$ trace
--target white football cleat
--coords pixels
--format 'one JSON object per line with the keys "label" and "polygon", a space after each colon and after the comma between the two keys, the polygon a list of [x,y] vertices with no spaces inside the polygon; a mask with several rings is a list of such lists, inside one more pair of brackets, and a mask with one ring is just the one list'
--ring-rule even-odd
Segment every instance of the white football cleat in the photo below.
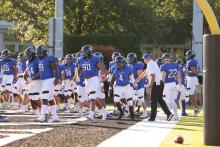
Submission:
{"label": "white football cleat", "polygon": [[55,122],[59,122],[59,117],[57,116],[53,116],[55,117],[50,117],[52,118],[47,121],[50,123]]}
{"label": "white football cleat", "polygon": [[84,116],[90,120],[94,121],[94,116],[91,114]]}
{"label": "white football cleat", "polygon": [[145,112],[139,117],[142,118],[148,118],[150,115],[146,112]]}
{"label": "white football cleat", "polygon": [[38,122],[43,122],[41,123],[45,122],[45,117],[42,117],[41,115],[35,120]]}

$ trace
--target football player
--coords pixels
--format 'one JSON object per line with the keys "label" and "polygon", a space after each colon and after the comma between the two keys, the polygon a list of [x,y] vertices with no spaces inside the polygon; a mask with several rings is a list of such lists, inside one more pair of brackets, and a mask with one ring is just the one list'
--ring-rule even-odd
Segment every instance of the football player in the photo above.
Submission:
{"label": "football player", "polygon": [[58,111],[62,111],[60,109],[60,99],[64,99],[64,85],[62,83],[62,76],[61,76],[62,74],[63,66],[62,62],[57,62],[58,74],[58,80],[59,80],[58,84],[54,86],[54,98],[56,102]]}
{"label": "football player", "polygon": [[90,114],[86,117],[90,119],[90,120],[94,120],[95,110],[95,106],[97,106],[100,111],[102,115],[102,120],[105,120],[106,118],[107,113],[106,110],[99,99],[99,91],[101,86],[100,82],[101,76],[101,74],[99,74],[99,70],[103,71],[102,70],[102,65],[100,61],[99,57],[96,56],[92,54],[92,47],[88,45],[86,45],[81,48],[82,56],[78,61],[78,69],[77,80],[79,81],[81,74],[85,77],[85,82],[89,92],[89,98],[91,102],[91,109]]}
{"label": "football player", "polygon": [[187,116],[188,114],[186,112],[186,101],[185,103],[186,95],[186,89],[185,91],[186,86],[186,82],[184,68],[184,64],[182,60],[181,59],[177,59],[179,60],[176,60],[176,62],[179,66],[181,77],[182,81],[181,80],[181,85],[178,90],[180,94],[180,103],[182,110],[182,111],[181,115],[183,116]]}
{"label": "football player", "polygon": [[165,63],[161,66],[162,78],[164,82],[164,89],[163,93],[164,99],[168,107],[168,108],[173,109],[174,117],[175,120],[179,120],[177,109],[177,106],[175,100],[177,97],[177,90],[176,79],[178,79],[178,87],[181,87],[181,77],[179,69],[179,65],[177,63],[173,62],[172,63],[172,58],[170,53],[165,53],[162,55],[163,63]]}
{"label": "football player", "polygon": [[[137,95],[138,99],[138,101],[142,104],[144,111],[143,110],[143,115],[140,116],[141,118],[145,118],[149,117],[149,116],[147,112],[147,107],[146,103],[144,99],[145,87],[145,78],[142,79],[138,82],[136,87],[134,87],[134,90]],[[137,55],[134,53],[130,53],[127,55],[127,59],[130,67],[131,67],[135,80],[138,76],[139,75],[141,75],[144,70],[144,64],[142,62],[138,62]]]}
{"label": "football player", "polygon": [[27,64],[27,67],[25,71],[24,77],[28,84],[28,93],[31,104],[33,111],[37,119],[39,116],[39,111],[41,107],[40,92],[41,94],[41,81],[39,76],[38,59],[37,59],[35,51],[36,51],[35,47],[31,46],[33,47],[28,47],[25,51],[25,55],[27,59],[26,66]]}
{"label": "football player", "polygon": [[70,109],[71,104],[72,100],[71,96],[73,91],[72,90],[72,80],[74,76],[75,72],[75,64],[73,64],[73,58],[71,54],[67,54],[65,58],[65,64],[63,65],[62,78],[62,79],[65,84],[64,88],[65,104],[64,109],[63,107],[62,112],[65,112]]}
{"label": "football player", "polygon": [[156,63],[157,63],[160,68],[162,64],[163,66],[163,59],[162,58],[158,58],[157,60],[156,58]]}
{"label": "football player", "polygon": [[100,92],[100,97],[99,95],[100,101],[101,101],[103,106],[106,108],[105,96],[104,89],[104,80],[106,80],[107,75],[107,71],[106,67],[104,63],[104,57],[102,53],[98,52],[97,52],[93,54],[99,57],[102,64],[102,71],[99,71],[99,74],[103,73],[102,74],[100,80],[101,87],[99,88],[101,88],[99,92]]}
{"label": "football player", "polygon": [[[76,81],[77,87],[77,91],[79,103],[79,114],[82,115],[83,115],[83,108],[84,106],[89,109],[90,109],[90,105],[88,96],[88,92],[85,86],[85,77],[81,74],[79,79]],[[77,60],[81,57],[80,53],[79,51],[76,55]],[[78,60],[76,63],[76,68],[78,65]],[[77,75],[77,70],[75,76],[76,77]]]}
{"label": "football player", "polygon": [[[113,52],[112,57],[112,62],[111,60],[109,64],[109,68],[108,73],[109,71],[108,76],[108,80],[110,83],[112,76],[112,68],[114,68],[115,64],[115,59],[117,56],[121,56],[120,52],[115,51],[117,52]],[[118,112],[116,104],[114,102],[114,113],[117,113]],[[113,93],[110,93],[112,94],[108,94],[111,96],[113,96]]]}
{"label": "football player", "polygon": [[[72,91],[73,91],[71,96],[74,100],[74,106],[71,110],[71,112],[79,112],[79,103],[78,99],[77,86],[76,81],[72,80],[71,81],[72,87]],[[77,62],[77,58],[75,53],[72,54],[73,63],[75,66],[76,67]]]}
{"label": "football player", "polygon": [[29,97],[28,99],[27,91],[27,87],[26,83],[24,79],[24,72],[26,68],[26,61],[25,56],[23,52],[20,52],[17,57],[17,69],[18,73],[17,74],[17,80],[15,84],[14,85],[15,90],[14,93],[14,104],[12,108],[13,109],[19,109],[19,98],[21,98],[22,99],[21,112],[25,113],[28,109]]}
{"label": "football player", "polygon": [[[131,119],[134,119],[134,110],[132,96],[132,88],[129,84],[134,82],[134,78],[132,73],[132,69],[127,65],[125,60],[124,57],[120,56],[117,56],[115,60],[115,67],[112,71],[113,75],[111,80],[109,90],[109,92],[110,94],[113,89],[113,85],[114,87],[114,102],[115,102],[118,109],[120,113],[118,119],[120,119],[123,117],[124,113],[121,107],[121,103],[120,103],[122,98],[125,98],[129,107],[129,108]],[[114,82],[115,82],[115,86],[114,86]]]}
{"label": "football player", "polygon": [[15,82],[17,79],[16,74],[17,76],[17,69],[16,67],[17,63],[15,59],[10,58],[11,53],[10,52],[10,51],[6,49],[1,52],[2,58],[0,61],[0,65],[2,77],[2,81],[3,95],[3,102],[1,108],[6,109],[4,108],[8,108],[8,104],[10,96],[10,93],[14,91],[13,82]]}
{"label": "football player", "polygon": [[196,97],[195,98],[196,87],[199,85],[198,80],[197,74],[198,70],[198,64],[196,60],[194,59],[195,55],[195,52],[191,50],[188,50],[186,53],[186,74],[188,75],[187,80],[187,88],[189,96],[191,102],[194,107],[194,116],[198,116],[197,115],[200,111],[199,106],[198,108]]}
{"label": "football player", "polygon": [[40,45],[37,49],[37,55],[39,59],[39,71],[40,79],[42,83],[42,93],[41,97],[42,101],[41,112],[40,116],[38,117],[38,121],[43,122],[45,121],[46,114],[50,113],[49,112],[48,107],[48,103],[50,106],[50,112],[52,116],[49,122],[55,122],[59,121],[59,118],[56,111],[57,110],[57,106],[55,103],[54,98],[53,100],[54,85],[57,85],[59,81],[58,73],[57,64],[58,59],[55,57],[51,55],[48,55],[48,50],[47,46],[43,45]]}

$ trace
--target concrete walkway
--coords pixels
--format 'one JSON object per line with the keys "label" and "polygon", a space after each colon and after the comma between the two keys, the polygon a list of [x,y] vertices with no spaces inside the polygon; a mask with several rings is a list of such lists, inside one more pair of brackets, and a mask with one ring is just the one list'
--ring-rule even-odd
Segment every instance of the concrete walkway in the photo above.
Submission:
{"label": "concrete walkway", "polygon": [[146,118],[142,121],[115,135],[98,145],[98,147],[115,147],[119,146],[124,147],[158,147],[170,130],[174,127],[177,122],[178,121],[171,121],[169,122],[165,120],[166,118],[166,116],[164,114],[160,113],[159,112],[155,122],[148,122]]}

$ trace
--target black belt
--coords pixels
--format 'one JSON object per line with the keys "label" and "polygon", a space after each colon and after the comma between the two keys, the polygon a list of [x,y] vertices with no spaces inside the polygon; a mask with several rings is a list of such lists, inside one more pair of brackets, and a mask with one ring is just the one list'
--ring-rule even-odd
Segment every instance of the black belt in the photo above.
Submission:
{"label": "black belt", "polygon": [[17,77],[22,78],[25,76],[22,75]]}

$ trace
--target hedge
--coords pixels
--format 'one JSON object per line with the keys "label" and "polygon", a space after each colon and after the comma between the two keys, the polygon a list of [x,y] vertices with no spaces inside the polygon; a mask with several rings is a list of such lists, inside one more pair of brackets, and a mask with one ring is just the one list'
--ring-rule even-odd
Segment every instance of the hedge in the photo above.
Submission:
{"label": "hedge", "polygon": [[81,36],[69,35],[65,35],[64,40],[64,54],[73,53],[79,51],[82,46],[86,44],[98,45],[107,46],[113,46],[113,47],[124,55],[126,55],[130,52],[136,52],[139,56],[141,52],[140,52],[139,48],[140,42],[138,38],[134,35],[129,35],[131,34],[125,35],[127,34],[118,35],[118,34],[116,35],[99,35]]}

